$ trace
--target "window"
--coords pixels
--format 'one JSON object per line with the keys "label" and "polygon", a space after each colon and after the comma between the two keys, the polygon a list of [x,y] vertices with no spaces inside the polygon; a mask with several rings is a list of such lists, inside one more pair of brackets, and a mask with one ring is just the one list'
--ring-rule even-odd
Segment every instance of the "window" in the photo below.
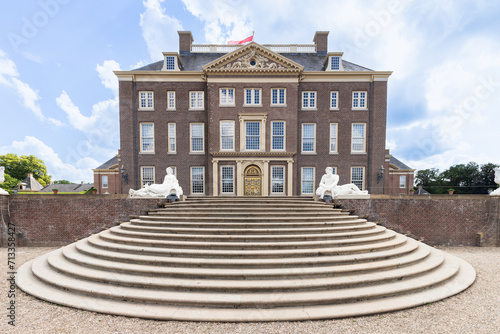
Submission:
{"label": "window", "polygon": [[330,59],[330,70],[340,70],[340,56],[331,56]]}
{"label": "window", "polygon": [[271,150],[285,150],[285,122],[283,121],[275,121],[273,122],[272,123],[272,145]]}
{"label": "window", "polygon": [[235,105],[234,98],[234,89],[232,88],[221,88],[220,91],[220,105],[225,106],[233,106]]}
{"label": "window", "polygon": [[366,92],[358,91],[354,91],[353,94],[352,108],[355,109],[366,109]]}
{"label": "window", "polygon": [[271,171],[271,193],[276,194],[284,194],[284,167],[282,166],[272,166]]}
{"label": "window", "polygon": [[245,100],[244,105],[251,106],[249,105],[256,106],[260,106],[261,104],[261,90],[259,89],[245,89]]}
{"label": "window", "polygon": [[191,193],[194,194],[204,194],[204,167],[191,167]]}
{"label": "window", "polygon": [[204,108],[204,92],[202,91],[191,91],[190,94],[190,110],[203,110]]}
{"label": "window", "polygon": [[285,106],[286,104],[286,90],[284,89],[272,89],[271,92],[271,105],[274,106]]}
{"label": "window", "polygon": [[314,153],[315,151],[315,124],[302,124],[302,153]]}
{"label": "window", "polygon": [[153,109],[153,92],[149,92],[143,91],[144,92],[139,92],[140,105],[139,109]]}
{"label": "window", "polygon": [[302,167],[302,174],[301,172],[302,178],[302,186],[301,193],[304,194],[310,195],[314,194],[314,186],[315,168],[313,167]]}
{"label": "window", "polygon": [[191,142],[191,152],[200,153],[204,152],[204,124],[202,123],[192,123],[190,124],[190,128],[191,136],[190,134]]}
{"label": "window", "polygon": [[154,123],[141,123],[140,126],[140,152],[143,153],[154,153]]}
{"label": "window", "polygon": [[232,166],[221,166],[221,179],[222,185],[221,189],[223,194],[233,194],[234,192],[234,167]]}
{"label": "window", "polygon": [[364,153],[365,151],[365,123],[356,123],[352,124],[352,143],[351,152],[354,153]]}
{"label": "window", "polygon": [[166,56],[165,59],[165,66],[166,70],[175,70],[175,63],[176,57],[174,56]]}
{"label": "window", "polygon": [[332,153],[337,153],[337,144],[338,132],[337,134],[338,128],[338,124],[336,123],[330,123],[330,148],[329,152]]}
{"label": "window", "polygon": [[176,123],[168,123],[168,153],[176,153]]}
{"label": "window", "polygon": [[406,188],[406,176],[404,175],[400,175],[400,182],[399,180],[400,184],[399,187],[402,188]]}
{"label": "window", "polygon": [[334,91],[330,92],[331,96],[330,94],[331,101],[330,102],[330,109],[333,110],[337,110],[339,109],[338,104],[338,95],[339,95],[338,91]]}
{"label": "window", "polygon": [[221,150],[234,150],[234,121],[221,121],[220,125],[221,137]]}
{"label": "window", "polygon": [[142,187],[146,186],[147,185],[154,184],[155,182],[155,168],[153,167],[141,167],[141,177]]}
{"label": "window", "polygon": [[174,110],[176,109],[175,96],[175,91],[168,91],[167,94],[167,110]]}
{"label": "window", "polygon": [[102,188],[108,188],[108,176],[102,176]]}
{"label": "window", "polygon": [[312,109],[316,108],[316,92],[310,91],[312,92],[302,92],[302,108],[305,109]]}
{"label": "window", "polygon": [[248,150],[260,150],[260,130],[261,122],[255,122],[247,121],[246,123],[245,121],[246,137],[246,144],[245,149]]}
{"label": "window", "polygon": [[355,184],[360,190],[364,190],[364,167],[352,167],[351,170],[351,183]]}

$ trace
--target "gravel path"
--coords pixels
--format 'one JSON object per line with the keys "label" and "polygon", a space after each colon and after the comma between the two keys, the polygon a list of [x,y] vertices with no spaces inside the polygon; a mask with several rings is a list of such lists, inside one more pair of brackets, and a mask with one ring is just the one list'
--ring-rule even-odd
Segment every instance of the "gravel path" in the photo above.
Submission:
{"label": "gravel path", "polygon": [[[156,321],[106,315],[59,306],[39,300],[16,289],[16,324],[15,328],[7,324],[7,308],[10,299],[6,296],[9,289],[7,278],[7,249],[1,248],[1,258],[3,271],[2,278],[0,333],[177,333],[249,333],[384,333],[485,333],[489,334],[500,333],[500,248],[453,247],[442,249],[471,263],[477,272],[476,281],[471,288],[458,295],[439,302],[407,310],[378,315],[336,320],[266,323],[223,323]],[[17,248],[16,253],[16,267],[55,248]]]}

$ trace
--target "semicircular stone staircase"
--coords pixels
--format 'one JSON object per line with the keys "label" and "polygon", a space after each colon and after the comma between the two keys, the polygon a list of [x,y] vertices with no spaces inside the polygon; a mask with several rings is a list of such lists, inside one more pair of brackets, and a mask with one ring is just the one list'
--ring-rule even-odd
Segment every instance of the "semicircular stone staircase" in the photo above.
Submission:
{"label": "semicircular stone staircase", "polygon": [[209,321],[272,321],[326,319],[379,313],[412,307],[443,299],[463,291],[473,283],[476,272],[467,262],[341,210],[308,198],[235,198],[205,197],[169,204],[165,209],[156,209],[109,229],[49,253],[23,265],[17,272],[17,283],[22,290],[41,299],[62,305],[104,313],[154,319]]}

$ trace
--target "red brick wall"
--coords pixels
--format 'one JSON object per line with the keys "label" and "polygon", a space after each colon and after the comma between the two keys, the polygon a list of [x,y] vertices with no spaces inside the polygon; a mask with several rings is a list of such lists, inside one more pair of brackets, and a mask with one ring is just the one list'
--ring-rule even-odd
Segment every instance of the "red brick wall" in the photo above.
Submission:
{"label": "red brick wall", "polygon": [[[394,228],[432,245],[453,246],[500,246],[500,199],[481,195],[402,196],[372,195],[372,199],[361,199],[335,200],[346,208],[355,209],[355,214],[368,217],[370,221],[381,223],[385,226]],[[115,225],[120,222],[129,220],[130,215],[143,214],[146,210],[156,208],[157,199],[127,199],[125,195],[94,196],[90,195],[16,195],[14,196],[0,196],[0,216],[2,220],[0,243],[2,247],[6,245],[6,224],[10,221],[14,223],[18,232],[17,241],[18,246],[53,245],[65,245]]]}
{"label": "red brick wall", "polygon": [[500,246],[499,234],[498,205],[499,199],[484,195],[458,195],[404,196],[372,195],[371,199],[361,200],[352,199],[340,200],[336,199],[335,202],[346,208],[355,209],[355,214],[365,216],[371,221],[380,223],[387,227],[395,228],[398,232],[409,233],[414,237],[432,245],[449,246],[478,246],[478,233],[484,234],[480,245]]}
{"label": "red brick wall", "polygon": [[98,232],[105,228],[113,226],[120,222],[128,221],[131,215],[143,214],[147,209],[155,208],[157,199],[127,199],[127,195],[59,195],[55,196],[45,195],[16,195],[9,198],[10,221],[14,223],[18,232],[17,241],[17,246],[41,246],[64,245]]}

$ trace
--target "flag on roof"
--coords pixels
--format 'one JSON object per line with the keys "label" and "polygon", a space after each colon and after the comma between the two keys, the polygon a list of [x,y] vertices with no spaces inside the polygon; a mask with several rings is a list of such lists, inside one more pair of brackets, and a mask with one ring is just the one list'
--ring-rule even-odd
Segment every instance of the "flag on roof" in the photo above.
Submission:
{"label": "flag on roof", "polygon": [[228,41],[227,44],[232,45],[239,44],[243,44],[253,41],[253,36],[254,35],[250,36],[240,41]]}

